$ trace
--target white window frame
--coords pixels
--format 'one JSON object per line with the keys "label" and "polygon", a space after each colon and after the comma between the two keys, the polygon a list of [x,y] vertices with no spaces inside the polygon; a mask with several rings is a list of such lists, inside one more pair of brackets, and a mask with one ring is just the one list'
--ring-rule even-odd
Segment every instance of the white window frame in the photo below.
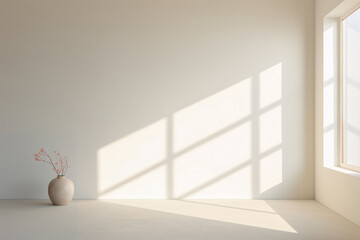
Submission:
{"label": "white window frame", "polygon": [[344,79],[344,41],[343,43],[344,35],[344,20],[354,13],[355,12],[360,9],[360,5],[358,5],[350,11],[344,16],[340,18],[340,24],[339,22],[340,30],[340,67],[339,88],[339,112],[340,114],[339,119],[340,143],[340,159],[339,163],[340,167],[353,171],[360,172],[360,167],[355,166],[351,165],[345,163],[344,152],[344,97],[344,85],[343,87]]}

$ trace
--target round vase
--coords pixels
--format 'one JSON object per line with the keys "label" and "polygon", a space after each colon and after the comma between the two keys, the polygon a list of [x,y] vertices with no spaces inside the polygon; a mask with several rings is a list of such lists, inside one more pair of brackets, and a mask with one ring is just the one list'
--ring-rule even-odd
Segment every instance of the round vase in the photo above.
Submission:
{"label": "round vase", "polygon": [[49,183],[48,190],[49,197],[51,201],[54,205],[67,205],[72,200],[74,193],[74,185],[72,181],[64,176],[58,176],[58,177],[54,179]]}

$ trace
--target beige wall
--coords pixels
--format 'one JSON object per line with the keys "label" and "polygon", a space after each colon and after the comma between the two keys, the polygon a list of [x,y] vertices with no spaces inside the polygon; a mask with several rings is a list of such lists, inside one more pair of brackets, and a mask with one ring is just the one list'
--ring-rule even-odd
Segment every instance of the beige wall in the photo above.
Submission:
{"label": "beige wall", "polygon": [[0,183],[0,198],[47,198],[47,184],[54,176],[46,166],[35,162],[31,155],[42,147],[70,155],[72,166],[68,176],[75,182],[75,198],[306,198],[314,198],[313,142],[314,118],[314,2],[310,0],[228,0],[162,1],[158,0],[114,1],[63,0],[59,1],[0,0],[0,150],[1,154]]}
{"label": "beige wall", "polygon": [[[349,11],[353,7],[360,3],[360,1],[350,0],[340,1],[342,0],[316,0],[316,77],[315,81],[316,103],[315,125],[316,129],[315,171],[316,181],[315,179],[316,199],[330,208],[344,216],[360,226],[360,209],[359,205],[360,199],[360,174],[345,170],[338,167],[339,159],[339,135],[338,103],[338,99],[339,63],[338,59],[339,55],[339,31],[338,24],[339,18]],[[332,129],[328,130],[327,123],[331,123]],[[325,76],[331,76],[330,80]]]}

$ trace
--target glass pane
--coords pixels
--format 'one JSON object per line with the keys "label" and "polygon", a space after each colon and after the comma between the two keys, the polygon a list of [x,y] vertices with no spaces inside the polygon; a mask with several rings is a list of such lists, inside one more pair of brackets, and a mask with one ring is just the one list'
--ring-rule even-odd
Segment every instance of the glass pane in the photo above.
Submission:
{"label": "glass pane", "polygon": [[344,163],[354,166],[360,167],[360,8],[343,21],[343,48],[344,52],[343,59],[344,63],[343,68],[343,84],[344,104],[343,108],[344,112],[344,127],[343,125],[344,133]]}

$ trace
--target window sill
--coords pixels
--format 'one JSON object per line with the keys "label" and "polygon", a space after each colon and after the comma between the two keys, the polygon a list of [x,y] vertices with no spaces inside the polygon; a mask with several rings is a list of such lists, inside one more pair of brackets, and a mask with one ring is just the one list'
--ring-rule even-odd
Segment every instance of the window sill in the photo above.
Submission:
{"label": "window sill", "polygon": [[325,166],[323,167],[339,172],[343,173],[347,175],[349,175],[360,178],[360,173],[358,172],[352,171],[344,168],[338,167],[333,166],[335,167]]}

